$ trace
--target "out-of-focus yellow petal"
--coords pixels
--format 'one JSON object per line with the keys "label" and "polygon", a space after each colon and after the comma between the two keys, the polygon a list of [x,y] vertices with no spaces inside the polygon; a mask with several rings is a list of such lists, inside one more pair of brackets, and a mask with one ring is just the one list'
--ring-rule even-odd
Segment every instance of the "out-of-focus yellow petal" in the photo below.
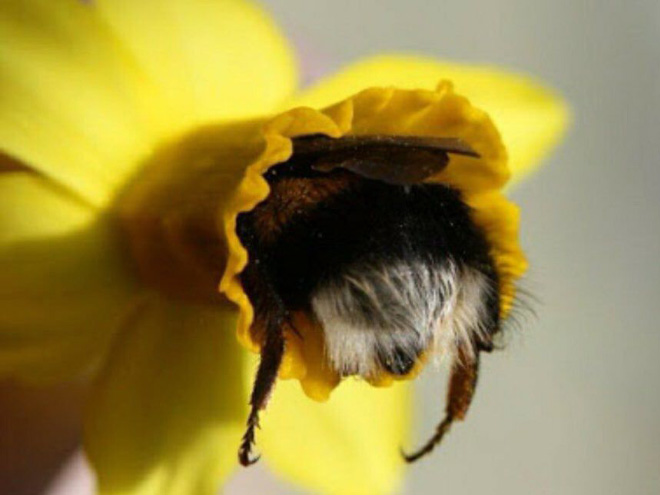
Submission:
{"label": "out-of-focus yellow petal", "polygon": [[94,209],[43,177],[27,172],[0,172],[0,249],[15,242],[61,235],[75,231],[92,222],[95,215]]}
{"label": "out-of-focus yellow petal", "polygon": [[277,472],[317,493],[328,495],[382,495],[399,492],[404,465],[398,447],[408,441],[410,421],[410,389],[408,383],[398,383],[388,389],[379,389],[360,381],[345,381],[332,395],[328,402],[318,403],[310,400],[301,393],[297,384],[291,381],[279,381],[271,402],[263,417],[263,426],[258,441],[262,448],[265,461]]}
{"label": "out-of-focus yellow petal", "polygon": [[269,113],[296,89],[297,69],[293,54],[286,40],[266,13],[254,3],[240,0],[192,1],[170,0],[96,0],[102,14],[148,76],[163,92],[166,99],[173,103],[178,112],[197,121],[244,118]]}
{"label": "out-of-focus yellow petal", "polygon": [[106,205],[117,190],[156,146],[206,120],[237,118],[270,110],[292,91],[296,77],[291,56],[284,41],[268,18],[256,6],[237,0],[206,2],[154,1],[5,0],[0,6],[0,149],[28,164],[97,205]]}
{"label": "out-of-focus yellow petal", "polygon": [[[33,0],[6,0],[0,6],[0,149],[15,157],[84,197],[91,203],[104,204],[115,187],[123,182],[137,164],[137,158],[148,152],[154,141],[173,130],[174,121],[169,119],[158,92],[142,74],[132,58],[122,47],[92,6],[93,2]],[[162,107],[163,114],[155,112]]]}
{"label": "out-of-focus yellow petal", "polygon": [[132,280],[126,276],[123,261],[116,251],[110,226],[100,218],[90,225],[90,210],[57,189],[42,178],[31,174],[9,173],[0,176],[0,375],[11,375],[31,380],[48,381],[70,377],[87,370],[101,359],[120,322],[130,306],[135,290]]}
{"label": "out-of-focus yellow petal", "polygon": [[454,63],[445,63],[422,57],[393,55],[375,57],[355,64],[311,87],[296,98],[294,103],[321,108],[347,97],[362,89],[373,86],[391,86],[403,89],[431,89],[441,80],[451,81],[458,93],[465,96],[476,106],[489,114],[500,132],[509,154],[509,165],[515,182],[534,169],[540,161],[559,141],[569,121],[569,111],[567,105],[556,93],[529,77],[489,66],[477,66]]}
{"label": "out-of-focus yellow petal", "polygon": [[117,338],[104,369],[98,377],[86,416],[85,431],[87,452],[98,478],[98,487],[100,495],[214,495],[221,480],[236,463],[236,452],[246,415],[247,396],[243,388],[243,355],[237,345],[232,331],[235,325],[235,311],[207,306],[183,305],[154,296],[148,298],[138,307]]}

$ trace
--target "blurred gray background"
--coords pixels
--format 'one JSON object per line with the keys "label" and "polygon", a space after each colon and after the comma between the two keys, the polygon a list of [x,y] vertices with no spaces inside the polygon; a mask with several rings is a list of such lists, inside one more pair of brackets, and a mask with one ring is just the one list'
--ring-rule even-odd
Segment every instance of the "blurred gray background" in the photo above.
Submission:
{"label": "blurred gray background", "polygon": [[[410,469],[405,492],[410,495],[443,494],[657,495],[660,491],[660,329],[657,322],[660,303],[660,145],[660,1],[510,0],[483,2],[475,0],[336,0],[329,2],[302,0],[265,0],[265,4],[299,44],[309,72],[330,71],[357,58],[390,50],[408,50],[466,62],[495,64],[534,74],[563,93],[574,108],[575,121],[566,141],[535,176],[511,193],[522,207],[523,242],[532,264],[526,285],[538,298],[538,318],[513,335],[507,350],[487,357],[477,397],[466,424],[457,426],[438,453]],[[428,372],[420,384],[418,440],[429,434],[439,419],[443,405],[444,376]],[[229,494],[291,495],[299,492],[263,473],[243,475],[233,482]]]}

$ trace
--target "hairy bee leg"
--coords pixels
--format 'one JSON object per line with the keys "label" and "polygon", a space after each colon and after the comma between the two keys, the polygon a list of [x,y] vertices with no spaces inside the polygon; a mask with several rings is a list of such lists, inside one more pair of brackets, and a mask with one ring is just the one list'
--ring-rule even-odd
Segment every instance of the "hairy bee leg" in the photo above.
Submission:
{"label": "hairy bee leg", "polygon": [[411,454],[402,453],[406,462],[412,463],[429,453],[440,443],[454,421],[464,419],[474,396],[477,382],[479,366],[479,350],[472,356],[460,349],[452,364],[449,380],[449,386],[445,416],[441,423],[437,426],[435,434],[431,437],[423,447]]}
{"label": "hairy bee leg", "polygon": [[259,422],[259,412],[265,408],[276,381],[285,348],[285,342],[279,321],[272,321],[267,329],[266,338],[261,350],[261,356],[250,400],[251,410],[246,424],[247,428],[239,448],[238,456],[240,464],[246,467],[255,463],[259,460],[260,456],[252,457],[252,448],[255,443],[255,430],[260,427]]}

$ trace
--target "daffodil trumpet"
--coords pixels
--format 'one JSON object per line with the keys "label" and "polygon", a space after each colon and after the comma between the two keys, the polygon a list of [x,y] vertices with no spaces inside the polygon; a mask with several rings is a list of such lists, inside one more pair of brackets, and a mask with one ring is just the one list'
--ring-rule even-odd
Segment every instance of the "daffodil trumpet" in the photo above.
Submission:
{"label": "daffodil trumpet", "polygon": [[[485,240],[479,236],[457,194],[440,186],[422,183],[448,166],[449,152],[479,158],[478,153],[459,139],[394,136],[346,136],[334,139],[321,136],[293,138],[293,154],[287,162],[273,166],[265,175],[271,189],[269,197],[252,211],[239,216],[238,233],[249,254],[248,264],[241,276],[244,289],[256,311],[252,329],[253,339],[260,341],[261,359],[250,401],[251,410],[238,458],[245,467],[259,459],[250,457],[261,410],[267,406],[285,350],[284,326],[302,336],[293,323],[293,313],[301,312],[323,332],[328,366],[342,377],[354,375],[373,381],[383,372],[400,378],[409,374],[422,355],[443,341],[455,340],[445,352],[451,355],[463,350],[452,371],[445,431],[453,419],[463,419],[476,386],[478,351],[492,349],[492,336],[499,331],[499,301],[496,272]],[[419,452],[406,458],[409,462],[419,458],[443,438],[437,435]],[[467,318],[472,311],[472,320],[457,323],[450,318]],[[430,222],[419,212],[419,207],[431,214]],[[379,202],[367,201],[375,191],[379,196]],[[448,339],[439,333],[454,332]],[[447,309],[449,305],[473,306]],[[367,208],[352,205],[364,201]],[[460,289],[463,295],[451,294]]]}
{"label": "daffodil trumpet", "polygon": [[[479,351],[492,350],[492,338],[500,329],[500,315],[508,309],[500,304],[500,282],[512,272],[498,269],[490,242],[458,189],[438,180],[450,163],[450,155],[476,161],[482,156],[462,138],[431,136],[348,134],[333,137],[317,133],[288,135],[288,152],[263,165],[255,179],[266,183],[266,195],[246,209],[235,209],[224,244],[212,203],[218,196],[215,178],[224,153],[207,161],[202,169],[184,174],[172,168],[182,161],[180,154],[170,163],[171,149],[155,154],[137,179],[120,195],[116,207],[130,256],[134,259],[145,282],[174,297],[224,304],[213,282],[231,261],[231,253],[246,249],[247,263],[235,272],[239,297],[249,311],[248,339],[262,354],[250,400],[251,409],[239,453],[240,464],[249,465],[259,459],[250,457],[260,412],[267,404],[286,353],[298,346],[319,348],[317,365],[329,390],[346,377],[357,375],[375,385],[414,377],[431,354],[451,356],[453,363],[444,432],[453,420],[465,417],[476,383]],[[421,450],[405,459],[417,459],[442,439],[438,434]],[[221,141],[223,129],[208,129],[202,139]],[[255,122],[239,124],[249,130],[259,129]],[[232,158],[246,154],[227,146]],[[255,163],[269,154],[267,146]],[[263,128],[281,120],[280,116]]]}

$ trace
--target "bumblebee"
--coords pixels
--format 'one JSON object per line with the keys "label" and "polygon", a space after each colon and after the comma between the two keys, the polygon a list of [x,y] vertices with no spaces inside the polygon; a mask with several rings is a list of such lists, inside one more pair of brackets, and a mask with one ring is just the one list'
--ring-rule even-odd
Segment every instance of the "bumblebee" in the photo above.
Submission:
{"label": "bumblebee", "polygon": [[407,375],[424,355],[437,354],[450,356],[451,364],[446,414],[432,438],[418,451],[404,456],[409,463],[432,451],[455,420],[463,420],[476,388],[480,352],[493,349],[493,338],[500,330],[500,299],[498,276],[486,236],[471,219],[471,212],[458,191],[446,185],[426,181],[446,167],[451,153],[479,157],[472,148],[458,139],[376,135],[335,138],[313,135],[293,139],[293,154],[289,160],[274,166],[264,174],[272,192],[261,204],[238,217],[237,232],[250,257],[241,277],[241,283],[256,312],[252,331],[261,343],[261,356],[250,401],[251,409],[239,454],[240,463],[247,466],[259,459],[251,455],[260,413],[272,392],[285,349],[284,326],[295,329],[291,316],[300,311],[322,328],[327,364],[342,377],[356,376],[368,379],[383,372],[400,376]]}

